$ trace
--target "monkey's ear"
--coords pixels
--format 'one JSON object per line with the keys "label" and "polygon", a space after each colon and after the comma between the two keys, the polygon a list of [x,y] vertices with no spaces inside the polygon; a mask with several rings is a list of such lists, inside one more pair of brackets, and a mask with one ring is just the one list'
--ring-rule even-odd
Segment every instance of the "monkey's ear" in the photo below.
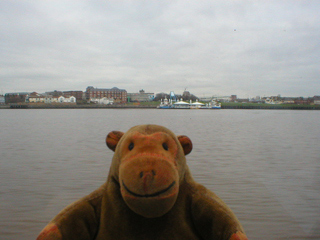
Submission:
{"label": "monkey's ear", "polygon": [[191,141],[189,137],[182,135],[178,136],[177,137],[184,151],[184,153],[185,155],[189,154],[192,150],[193,146]]}
{"label": "monkey's ear", "polygon": [[115,151],[117,145],[119,141],[123,135],[125,133],[118,131],[113,131],[109,133],[106,138],[106,144],[109,148],[110,149],[113,151]]}

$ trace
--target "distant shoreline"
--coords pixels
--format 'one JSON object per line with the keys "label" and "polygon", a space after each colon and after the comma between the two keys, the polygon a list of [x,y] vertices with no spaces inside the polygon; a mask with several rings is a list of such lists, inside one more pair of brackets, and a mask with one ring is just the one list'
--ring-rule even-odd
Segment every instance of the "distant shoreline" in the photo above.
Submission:
{"label": "distant shoreline", "polygon": [[127,108],[134,109],[149,108],[147,109],[153,108],[153,109],[158,107],[151,105],[132,105],[120,104],[110,105],[86,104],[82,105],[78,104],[12,104],[8,105],[0,105],[0,109],[125,109]]}
{"label": "distant shoreline", "polygon": [[[157,105],[153,104],[148,105],[146,104],[137,105],[133,104],[119,104],[109,105],[87,104],[44,104],[9,104],[5,105],[0,105],[0,109],[157,109]],[[250,109],[255,110],[253,109],[270,110],[320,110],[320,105],[313,105],[281,104],[254,104],[250,103],[246,104],[232,103],[222,103],[221,109]],[[209,110],[215,110],[213,109],[206,109]],[[161,110],[166,110],[164,109],[158,109]],[[181,110],[179,109],[173,109],[176,110]]]}

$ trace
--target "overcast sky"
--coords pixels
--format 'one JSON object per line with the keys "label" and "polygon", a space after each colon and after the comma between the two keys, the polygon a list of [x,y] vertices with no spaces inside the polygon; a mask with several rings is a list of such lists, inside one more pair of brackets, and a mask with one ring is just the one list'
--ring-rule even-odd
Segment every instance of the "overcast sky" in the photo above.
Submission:
{"label": "overcast sky", "polygon": [[186,89],[197,96],[226,95],[236,94],[240,97],[248,97],[276,95],[289,96],[309,96],[320,95],[320,0],[266,0],[238,1],[218,0],[170,0],[95,1],[67,0],[69,1],[47,0],[0,0],[0,93],[34,91],[41,93],[54,90],[85,90],[87,86],[102,88],[118,87],[133,93],[143,89],[147,92],[173,92],[180,95]]}

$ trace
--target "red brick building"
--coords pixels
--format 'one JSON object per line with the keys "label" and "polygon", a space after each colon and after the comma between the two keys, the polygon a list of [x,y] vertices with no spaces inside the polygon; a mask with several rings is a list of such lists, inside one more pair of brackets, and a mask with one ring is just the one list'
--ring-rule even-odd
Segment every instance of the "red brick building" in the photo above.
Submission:
{"label": "red brick building", "polygon": [[5,99],[5,104],[16,103],[25,103],[25,101],[29,93],[25,92],[18,92],[14,93],[6,93],[4,97]]}
{"label": "red brick building", "polygon": [[77,102],[79,102],[83,100],[83,91],[64,91],[63,94],[64,97],[71,97],[71,96],[75,97]]}
{"label": "red brick building", "polygon": [[86,90],[86,98],[87,100],[99,98],[103,98],[105,97],[109,99],[111,98],[115,100],[113,101],[116,103],[126,103],[127,101],[127,91],[123,89],[120,89],[116,87],[109,89],[95,88],[91,86],[88,86]]}

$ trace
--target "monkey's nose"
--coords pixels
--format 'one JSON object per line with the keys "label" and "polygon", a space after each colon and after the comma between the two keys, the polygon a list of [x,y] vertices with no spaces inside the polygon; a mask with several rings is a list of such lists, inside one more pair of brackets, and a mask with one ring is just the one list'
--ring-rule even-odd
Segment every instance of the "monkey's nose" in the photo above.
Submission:
{"label": "monkey's nose", "polygon": [[141,171],[139,175],[142,180],[142,183],[144,192],[148,193],[148,190],[150,190],[150,188],[154,182],[154,178],[156,174],[155,170],[151,170],[147,171]]}
{"label": "monkey's nose", "polygon": [[147,171],[141,171],[139,175],[141,179],[142,178],[148,176],[154,177],[156,175],[156,171],[154,170],[151,170]]}

